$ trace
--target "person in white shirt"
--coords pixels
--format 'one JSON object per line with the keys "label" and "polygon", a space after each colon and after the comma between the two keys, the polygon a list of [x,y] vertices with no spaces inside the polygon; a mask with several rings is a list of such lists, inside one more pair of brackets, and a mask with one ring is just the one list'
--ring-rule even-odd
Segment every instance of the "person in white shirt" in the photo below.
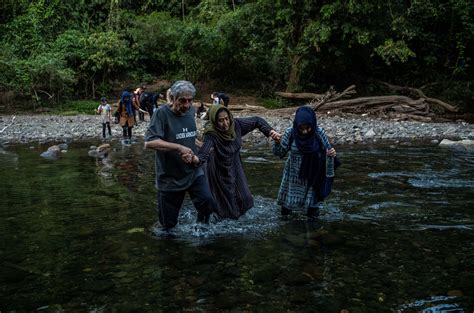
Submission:
{"label": "person in white shirt", "polygon": [[99,105],[97,109],[97,114],[101,114],[102,132],[102,136],[105,140],[106,136],[106,129],[107,127],[109,138],[112,134],[111,133],[111,128],[110,124],[112,117],[111,110],[111,106],[107,103],[107,99],[104,97],[101,98],[101,102]]}

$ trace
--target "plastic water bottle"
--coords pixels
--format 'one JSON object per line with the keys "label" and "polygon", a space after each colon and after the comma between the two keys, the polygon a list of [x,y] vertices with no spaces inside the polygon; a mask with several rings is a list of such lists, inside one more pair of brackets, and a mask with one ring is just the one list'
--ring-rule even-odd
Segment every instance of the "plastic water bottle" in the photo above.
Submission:
{"label": "plastic water bottle", "polygon": [[334,157],[333,157],[326,155],[326,177],[334,177],[335,172],[334,171]]}

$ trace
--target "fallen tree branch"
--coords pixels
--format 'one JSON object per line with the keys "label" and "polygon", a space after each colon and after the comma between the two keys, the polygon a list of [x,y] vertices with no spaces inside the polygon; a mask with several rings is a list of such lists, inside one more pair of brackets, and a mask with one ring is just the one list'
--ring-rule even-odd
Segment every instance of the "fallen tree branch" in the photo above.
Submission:
{"label": "fallen tree branch", "polygon": [[43,90],[37,90],[37,91],[45,94],[49,97],[47,98],[50,99],[54,97],[54,94],[52,94],[52,95],[47,92]]}
{"label": "fallen tree branch", "polygon": [[313,101],[309,104],[314,108],[312,109],[316,110],[321,107],[325,104],[329,102],[333,102],[345,97],[347,97],[351,95],[356,94],[355,87],[355,85],[351,85],[342,92],[338,93],[334,90],[332,86],[331,86],[329,90],[325,95],[325,96],[320,99],[316,101]]}
{"label": "fallen tree branch", "polygon": [[433,98],[426,96],[422,89],[426,87],[426,85],[421,87],[422,88],[417,88],[402,86],[394,85],[386,82],[380,81],[379,82],[387,87],[391,90],[394,91],[407,92],[413,94],[414,94],[420,98],[427,99],[425,100],[429,103],[433,103],[451,112],[457,112],[458,108],[455,106],[447,103],[438,99]]}
{"label": "fallen tree branch", "polygon": [[16,117],[17,116],[12,116],[11,122],[1,130],[0,129],[0,133],[3,133],[6,129],[12,125],[13,125],[14,121]]}

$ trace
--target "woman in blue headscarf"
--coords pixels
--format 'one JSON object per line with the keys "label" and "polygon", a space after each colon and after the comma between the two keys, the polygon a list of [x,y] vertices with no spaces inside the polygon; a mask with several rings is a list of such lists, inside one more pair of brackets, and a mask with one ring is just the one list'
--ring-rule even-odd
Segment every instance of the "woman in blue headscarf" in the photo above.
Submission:
{"label": "woman in blue headscarf", "polygon": [[134,116],[134,110],[139,110],[139,108],[132,100],[131,94],[127,91],[124,91],[119,102],[118,111],[120,115],[120,119],[119,123],[123,129],[123,136],[124,140],[131,140],[132,134],[132,129],[135,123]]}
{"label": "woman in blue headscarf", "polygon": [[289,156],[285,164],[282,180],[278,195],[277,202],[281,207],[281,215],[288,215],[293,210],[306,210],[307,215],[311,217],[319,215],[319,203],[329,194],[327,182],[332,182],[332,178],[326,179],[326,155],[335,157],[336,153],[335,149],[331,147],[328,139],[323,129],[317,125],[316,115],[312,108],[308,106],[303,106],[297,109],[293,125],[286,130],[279,143],[275,142],[272,148],[274,154],[282,158],[289,152]]}

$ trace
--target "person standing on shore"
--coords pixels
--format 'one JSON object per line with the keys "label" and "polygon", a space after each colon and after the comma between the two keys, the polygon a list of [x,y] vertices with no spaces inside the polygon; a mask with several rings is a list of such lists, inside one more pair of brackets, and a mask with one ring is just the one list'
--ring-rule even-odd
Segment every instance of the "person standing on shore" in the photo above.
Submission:
{"label": "person standing on shore", "polygon": [[199,106],[196,111],[196,118],[198,118],[202,119],[206,116],[207,112],[206,108],[205,107],[203,102],[201,101]]}
{"label": "person standing on shore", "polygon": [[217,214],[220,218],[226,218],[237,219],[248,211],[254,205],[253,198],[249,189],[240,154],[242,143],[242,137],[256,129],[257,129],[267,137],[269,137],[278,142],[282,136],[272,128],[264,119],[256,116],[244,118],[233,118],[232,114],[226,107],[219,105],[213,105],[209,110],[209,123],[206,124],[204,132],[204,142],[197,155],[195,156],[188,155],[188,161],[197,166],[207,161],[207,176],[212,194],[216,202]]}
{"label": "person standing on shore", "polygon": [[230,97],[224,93],[222,92],[213,92],[211,95],[211,99],[213,100],[213,104],[216,105],[225,105],[223,106],[228,107],[230,99]]}
{"label": "person standing on shore", "polygon": [[[292,127],[287,128],[280,142],[275,142],[272,148],[274,154],[282,159],[289,151],[289,156],[286,160],[281,183],[277,199],[277,203],[281,206],[281,215],[288,215],[294,210],[306,210],[307,217],[317,217],[319,214],[319,208],[320,204],[329,193],[333,177],[326,177],[326,156],[333,159],[336,155],[336,150],[332,148],[326,135],[323,129],[317,125],[317,121],[315,113],[309,106],[302,106],[297,109],[294,121]],[[334,159],[334,168],[339,165],[337,159]]]}
{"label": "person standing on shore", "polygon": [[215,209],[215,205],[207,180],[201,167],[185,163],[184,156],[193,156],[196,151],[195,141],[197,134],[197,128],[194,116],[195,112],[192,103],[196,90],[190,81],[177,81],[170,87],[170,94],[171,106],[165,105],[158,108],[154,114],[145,135],[145,148],[155,150],[156,179],[159,220],[162,226],[166,230],[173,228],[178,222],[178,217],[186,192],[188,192],[194,205],[198,212],[198,221],[207,223],[210,215]]}
{"label": "person standing on shore", "polygon": [[140,110],[135,108],[140,108],[140,102],[142,94],[144,93],[146,89],[146,85],[142,85],[142,86],[137,88],[133,93],[132,96],[134,120],[134,125],[138,127],[138,122],[136,118],[137,112],[138,110],[139,119],[142,123],[144,120],[144,110]]}
{"label": "person standing on shore", "polygon": [[111,110],[111,106],[107,103],[107,99],[104,97],[101,98],[101,102],[99,105],[97,109],[97,114],[101,114],[102,130],[102,135],[103,139],[106,139],[106,129],[107,127],[109,137],[111,137],[111,127],[110,125],[112,117]]}

